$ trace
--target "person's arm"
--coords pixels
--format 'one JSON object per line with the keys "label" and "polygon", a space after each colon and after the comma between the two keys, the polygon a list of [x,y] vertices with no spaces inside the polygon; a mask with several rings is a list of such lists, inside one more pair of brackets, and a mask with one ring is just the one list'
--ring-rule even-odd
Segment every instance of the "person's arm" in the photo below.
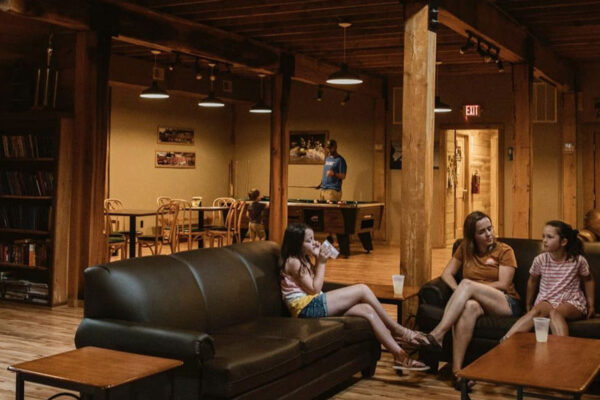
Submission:
{"label": "person's arm", "polygon": [[286,263],[286,272],[293,277],[297,284],[308,294],[318,294],[322,289],[324,280],[325,268],[327,257],[320,253],[317,259],[316,265],[313,268],[313,275],[309,274],[306,268],[302,268],[300,260],[293,258],[288,259]]}
{"label": "person's arm", "polygon": [[584,282],[584,289],[587,303],[588,307],[588,311],[587,318],[592,318],[595,314],[595,282],[591,273],[590,274],[582,278]]}
{"label": "person's arm", "polygon": [[530,274],[528,279],[526,293],[526,311],[529,312],[533,308],[534,302],[536,297],[540,279],[540,275],[534,275]]}
{"label": "person's arm", "polygon": [[463,262],[455,258],[453,256],[444,269],[441,278],[453,291],[457,288],[458,284],[455,278],[455,276],[460,268]]}
{"label": "person's arm", "polygon": [[489,286],[505,292],[507,291],[513,281],[513,279],[515,272],[515,267],[499,265],[498,280],[491,282],[483,282]]}

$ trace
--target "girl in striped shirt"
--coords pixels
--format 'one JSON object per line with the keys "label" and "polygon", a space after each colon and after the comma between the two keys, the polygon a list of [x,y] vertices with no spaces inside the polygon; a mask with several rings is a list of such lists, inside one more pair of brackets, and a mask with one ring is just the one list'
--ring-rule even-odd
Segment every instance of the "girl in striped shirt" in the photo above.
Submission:
{"label": "girl in striped shirt", "polygon": [[[569,336],[567,321],[589,318],[594,315],[594,282],[587,262],[583,255],[583,245],[577,236],[578,232],[569,225],[561,221],[552,220],[546,223],[542,237],[545,252],[535,258],[532,265],[527,285],[527,313],[516,322],[502,339],[503,340],[517,332],[526,332],[533,329],[533,317],[550,317],[550,329],[554,335]],[[584,289],[582,292],[581,285],[582,280]],[[534,296],[539,286],[539,293]]]}

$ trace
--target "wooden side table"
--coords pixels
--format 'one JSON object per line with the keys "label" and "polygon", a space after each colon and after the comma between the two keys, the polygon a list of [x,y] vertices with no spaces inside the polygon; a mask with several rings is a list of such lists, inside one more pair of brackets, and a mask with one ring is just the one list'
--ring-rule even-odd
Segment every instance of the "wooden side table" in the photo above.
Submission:
{"label": "wooden side table", "polygon": [[[398,295],[394,293],[392,284],[387,285],[385,284],[373,284],[367,283],[367,285],[375,295],[380,302],[384,304],[392,304],[397,306],[397,322],[402,324],[402,302],[411,298],[417,295],[420,289],[419,287],[404,286],[402,295]],[[335,289],[351,285],[350,283],[328,282],[324,282],[328,290]]]}
{"label": "wooden side table", "polygon": [[[16,400],[24,400],[24,382],[28,381],[75,391],[82,393],[84,399],[93,395],[93,399],[109,399],[111,389],[157,374],[171,370],[182,365],[182,361],[123,352],[94,347],[84,347],[79,349],[9,366],[10,371],[16,372]],[[171,375],[171,398],[173,397],[174,385],[173,377]],[[70,395],[76,398],[80,397]]]}

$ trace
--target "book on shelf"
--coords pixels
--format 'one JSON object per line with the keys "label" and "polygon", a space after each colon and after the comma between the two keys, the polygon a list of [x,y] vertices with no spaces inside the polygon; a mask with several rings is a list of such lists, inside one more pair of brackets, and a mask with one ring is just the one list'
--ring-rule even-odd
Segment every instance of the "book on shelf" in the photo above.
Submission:
{"label": "book on shelf", "polygon": [[43,304],[49,304],[49,289],[48,284],[39,282],[33,282],[28,280],[7,278],[9,279],[0,279],[0,295],[5,299],[26,301],[30,301]]}
{"label": "book on shelf", "polygon": [[47,240],[45,241],[29,239],[24,239],[11,242],[0,242],[0,262],[15,264],[32,267],[49,267],[50,242]]}
{"label": "book on shelf", "polygon": [[54,173],[47,171],[35,171],[37,172],[21,171],[4,170],[0,172],[0,194],[4,195],[31,196],[51,196],[54,192]]}
{"label": "book on shelf", "polygon": [[20,135],[2,135],[0,142],[0,159],[9,159],[30,158],[34,159],[39,158],[48,158],[52,157],[53,147],[53,138],[48,135],[43,135],[24,134]]}

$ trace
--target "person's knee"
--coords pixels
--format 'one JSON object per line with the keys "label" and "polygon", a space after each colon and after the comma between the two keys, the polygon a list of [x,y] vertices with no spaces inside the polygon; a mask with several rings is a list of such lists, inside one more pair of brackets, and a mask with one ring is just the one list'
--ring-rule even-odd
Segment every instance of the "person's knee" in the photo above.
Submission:
{"label": "person's knee", "polygon": [[363,296],[365,296],[371,292],[370,288],[365,284],[358,284],[354,285],[360,292]]}
{"label": "person's knee", "polygon": [[465,304],[463,314],[467,317],[477,317],[481,315],[482,313],[482,309],[480,305],[477,301],[473,300],[467,300]]}
{"label": "person's knee", "polygon": [[375,310],[370,305],[365,303],[361,303],[354,306],[355,311],[365,318],[369,319],[373,319],[375,314]]}
{"label": "person's knee", "polygon": [[551,320],[564,319],[563,315],[558,311],[559,310],[554,309],[549,313],[549,317]]}
{"label": "person's knee", "polygon": [[472,281],[468,279],[462,279],[457,288],[457,291],[469,291],[472,289],[473,285],[473,281]]}

